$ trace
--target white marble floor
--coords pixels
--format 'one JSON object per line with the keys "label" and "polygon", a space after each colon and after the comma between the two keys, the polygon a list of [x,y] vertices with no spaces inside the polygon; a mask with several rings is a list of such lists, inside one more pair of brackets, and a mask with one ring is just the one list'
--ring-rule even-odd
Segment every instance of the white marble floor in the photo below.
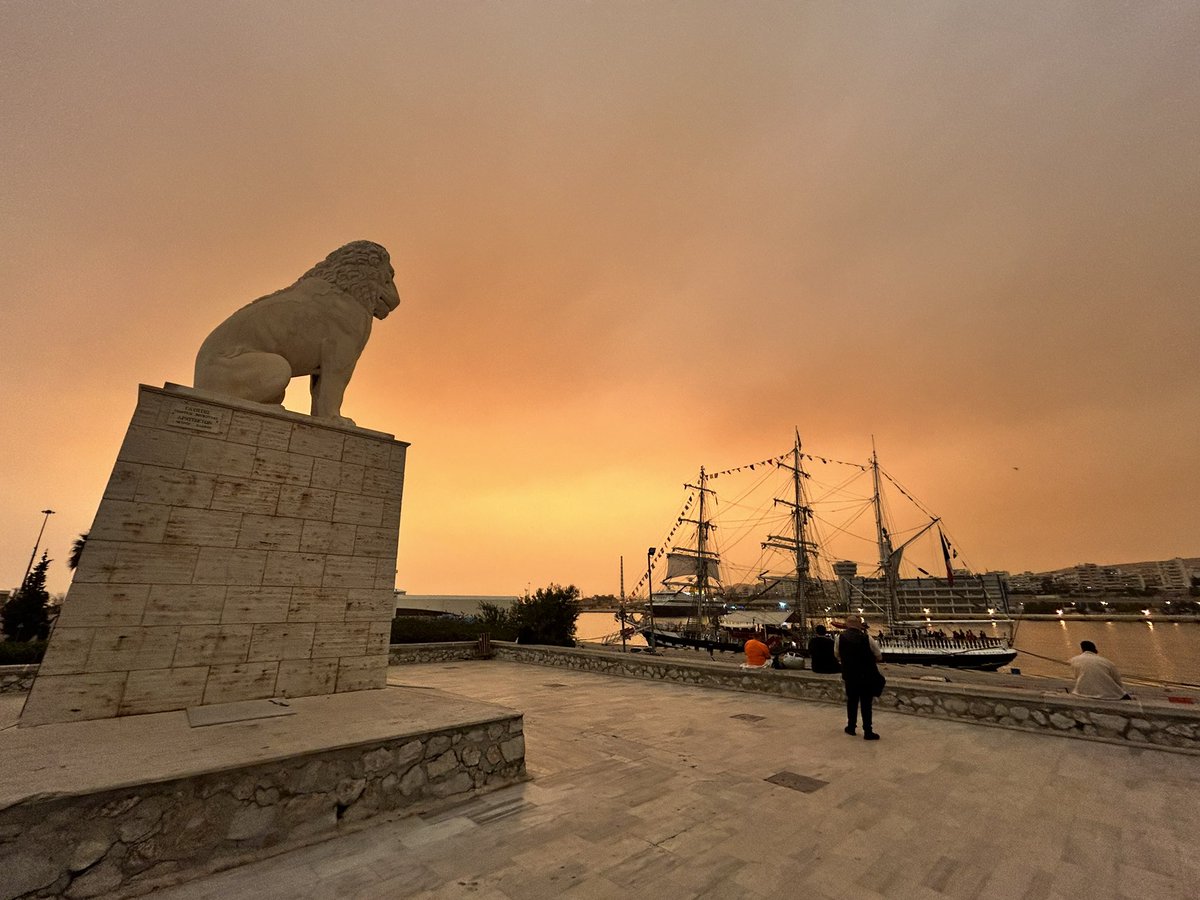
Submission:
{"label": "white marble floor", "polygon": [[157,893],[164,900],[214,900],[228,898],[553,898],[738,898],[755,895],[846,900],[978,898],[982,900],[1073,898],[1192,898],[1200,881],[1195,835],[1200,832],[1200,764],[1195,757],[882,713],[875,722],[884,739],[874,743],[846,736],[838,707],[492,661],[393,667],[388,680],[524,709],[530,781],[431,815],[402,819]]}

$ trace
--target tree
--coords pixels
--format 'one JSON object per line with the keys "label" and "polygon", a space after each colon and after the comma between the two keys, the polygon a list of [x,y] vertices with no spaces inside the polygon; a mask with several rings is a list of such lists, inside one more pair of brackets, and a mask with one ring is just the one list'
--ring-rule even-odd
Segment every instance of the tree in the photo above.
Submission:
{"label": "tree", "polygon": [[81,560],[88,538],[90,532],[81,533],[73,543],[67,562],[68,569],[72,571],[76,570]]}
{"label": "tree", "polygon": [[515,622],[518,633],[517,642],[524,644],[543,644],[559,646],[574,646],[574,637],[579,609],[579,590],[573,585],[563,586],[553,583],[545,588],[539,588],[533,596],[517,601],[510,611],[511,621]]}
{"label": "tree", "polygon": [[492,603],[484,601],[479,604],[480,613],[476,618],[484,625],[499,631],[513,627],[512,612]]}
{"label": "tree", "polygon": [[46,572],[51,561],[45,551],[42,558],[30,572],[20,588],[0,611],[0,619],[5,635],[11,640],[21,642],[46,639],[49,632],[49,620],[47,610],[48,593],[46,589]]}

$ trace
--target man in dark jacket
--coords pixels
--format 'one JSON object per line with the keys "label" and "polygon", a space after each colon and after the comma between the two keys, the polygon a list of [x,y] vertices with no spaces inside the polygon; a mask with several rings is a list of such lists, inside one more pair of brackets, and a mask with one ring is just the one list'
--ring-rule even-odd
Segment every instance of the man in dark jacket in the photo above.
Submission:
{"label": "man in dark jacket", "polygon": [[834,652],[841,665],[847,703],[847,725],[844,732],[855,735],[859,709],[861,710],[865,740],[879,740],[879,735],[872,730],[872,701],[881,676],[876,663],[882,659],[882,653],[876,641],[867,634],[867,625],[860,615],[847,616],[844,630],[835,639]]}
{"label": "man in dark jacket", "polygon": [[840,672],[841,668],[834,653],[834,640],[828,634],[825,626],[820,624],[815,627],[815,633],[809,641],[807,648],[811,669],[815,673],[827,674]]}

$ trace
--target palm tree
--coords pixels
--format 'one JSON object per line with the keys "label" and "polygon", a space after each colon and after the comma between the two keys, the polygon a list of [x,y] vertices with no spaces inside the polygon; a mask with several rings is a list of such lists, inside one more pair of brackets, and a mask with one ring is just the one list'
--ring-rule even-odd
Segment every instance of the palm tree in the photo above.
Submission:
{"label": "palm tree", "polygon": [[68,569],[74,571],[78,566],[85,548],[88,538],[89,533],[82,533],[73,543],[67,562]]}

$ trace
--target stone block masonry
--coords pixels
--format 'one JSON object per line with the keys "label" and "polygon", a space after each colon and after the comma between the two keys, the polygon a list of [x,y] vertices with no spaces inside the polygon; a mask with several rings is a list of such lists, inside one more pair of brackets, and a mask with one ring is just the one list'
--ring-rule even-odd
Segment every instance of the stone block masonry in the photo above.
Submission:
{"label": "stone block masonry", "polygon": [[9,693],[28,693],[39,667],[35,665],[22,665],[0,666],[0,694]]}
{"label": "stone block masonry", "polygon": [[22,725],[144,714],[235,701],[361,690],[384,687],[407,444],[383,433],[328,423],[303,415],[169,385],[162,389],[140,386],[137,407],[89,534],[89,539],[22,716]]}
{"label": "stone block masonry", "polygon": [[[335,710],[316,721],[302,708],[295,718],[295,729],[336,734],[337,745],[262,761],[233,762],[206,752],[204,770],[163,778],[152,760],[140,783],[82,789],[73,783],[56,792],[30,789],[18,802],[0,803],[0,898],[130,897],[153,892],[156,888],[259,859],[363,827],[380,818],[423,812],[525,780],[523,720],[519,712],[493,707],[481,716],[476,705],[459,715],[460,723],[345,744],[340,740],[348,719]],[[394,719],[422,703],[399,696],[393,704],[362,704],[357,716],[374,709],[372,719]],[[205,738],[225,744],[249,743],[255,748],[265,740],[261,733],[253,740],[253,722]],[[80,741],[76,769],[95,754]],[[95,727],[82,723],[27,731]],[[271,720],[275,729],[288,728],[287,720]],[[172,738],[170,722],[157,728]],[[424,702],[431,708],[438,702],[429,696]]]}

